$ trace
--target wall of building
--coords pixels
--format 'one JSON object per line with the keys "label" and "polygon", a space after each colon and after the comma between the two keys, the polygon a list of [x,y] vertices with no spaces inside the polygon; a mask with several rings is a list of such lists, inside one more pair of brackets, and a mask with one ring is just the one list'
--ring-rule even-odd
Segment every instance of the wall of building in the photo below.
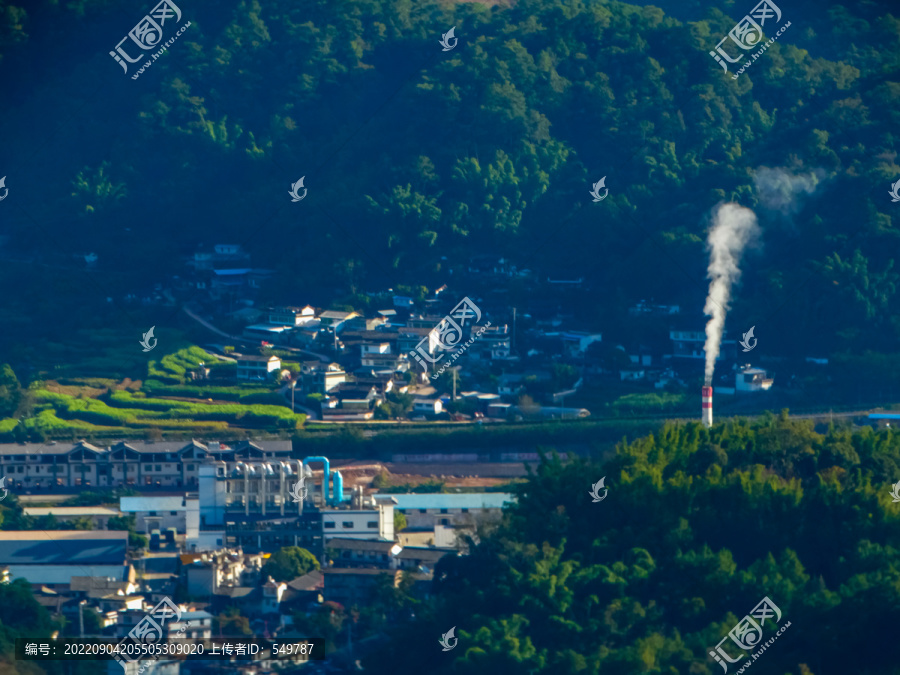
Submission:
{"label": "wall of building", "polygon": [[11,579],[22,578],[33,584],[69,584],[73,576],[107,577],[122,581],[127,580],[128,576],[128,565],[40,565],[18,564],[9,564],[8,567]]}

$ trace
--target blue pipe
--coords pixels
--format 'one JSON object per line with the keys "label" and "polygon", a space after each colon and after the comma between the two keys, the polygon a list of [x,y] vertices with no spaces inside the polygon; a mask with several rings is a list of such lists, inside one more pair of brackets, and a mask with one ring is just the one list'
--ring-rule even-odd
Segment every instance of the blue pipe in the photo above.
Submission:
{"label": "blue pipe", "polygon": [[303,460],[303,464],[307,464],[311,461],[321,461],[324,465],[324,479],[322,491],[324,504],[330,503],[329,495],[330,477],[330,464],[328,458],[319,456],[314,456],[312,457],[308,457]]}
{"label": "blue pipe", "polygon": [[343,479],[341,474],[339,471],[335,471],[333,481],[333,505],[339,505],[343,500]]}

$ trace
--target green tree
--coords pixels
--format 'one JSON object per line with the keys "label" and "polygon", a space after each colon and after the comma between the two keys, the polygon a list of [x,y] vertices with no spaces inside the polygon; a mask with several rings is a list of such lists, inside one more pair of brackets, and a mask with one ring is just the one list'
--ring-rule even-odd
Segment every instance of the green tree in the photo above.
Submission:
{"label": "green tree", "polygon": [[23,394],[18,380],[12,368],[7,364],[2,364],[0,367],[0,418],[9,417],[16,413],[22,400]]}
{"label": "green tree", "polygon": [[254,634],[250,627],[248,618],[240,614],[239,610],[235,607],[231,607],[222,614],[215,616],[215,627],[221,635],[232,637],[250,636]]}
{"label": "green tree", "polygon": [[280,549],[271,555],[262,568],[262,575],[271,577],[276,581],[289,581],[297,577],[304,575],[313,570],[321,568],[319,562],[312,553],[303,548],[295,546],[288,546]]}

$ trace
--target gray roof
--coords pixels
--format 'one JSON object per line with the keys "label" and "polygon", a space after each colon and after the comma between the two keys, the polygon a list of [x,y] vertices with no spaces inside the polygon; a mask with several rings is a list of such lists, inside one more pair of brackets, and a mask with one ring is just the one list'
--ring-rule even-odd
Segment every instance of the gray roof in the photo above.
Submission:
{"label": "gray roof", "polygon": [[363,540],[350,538],[343,538],[335,537],[328,540],[324,547],[340,550],[347,549],[365,551],[376,551],[388,554],[395,544],[393,541],[367,540]]}
{"label": "gray roof", "polygon": [[320,570],[314,570],[304,575],[296,578],[288,582],[288,587],[296,591],[311,591],[324,588],[324,576]]}
{"label": "gray roof", "polygon": [[0,564],[9,565],[33,564],[54,565],[125,565],[128,532],[121,531],[5,531],[0,533]]}
{"label": "gray roof", "polygon": [[186,509],[185,502],[185,498],[174,496],[144,496],[142,497],[120,497],[120,510],[124,513],[132,513],[150,511],[183,511]]}
{"label": "gray roof", "polygon": [[72,576],[70,583],[70,590],[75,591],[93,591],[116,592],[120,590],[124,591],[127,587],[128,583],[124,581],[102,577],[78,576]]}
{"label": "gray roof", "polygon": [[[218,442],[211,442],[209,445],[194,440],[190,441],[146,442],[123,441],[113,442],[108,446],[100,447],[87,443],[70,443],[66,442],[54,443],[0,444],[0,455],[6,456],[13,455],[59,455],[66,454],[82,446],[90,450],[104,455],[111,449],[117,449],[123,446],[140,453],[177,453],[189,447],[197,447],[202,450],[213,453],[239,451],[248,444],[248,441],[237,441],[226,444],[226,448],[220,450]],[[289,440],[249,441],[249,443],[270,452],[291,452],[293,443]]]}
{"label": "gray roof", "polygon": [[421,548],[415,547],[404,547],[397,557],[402,560],[414,560],[436,562],[445,556],[456,552],[451,549]]}

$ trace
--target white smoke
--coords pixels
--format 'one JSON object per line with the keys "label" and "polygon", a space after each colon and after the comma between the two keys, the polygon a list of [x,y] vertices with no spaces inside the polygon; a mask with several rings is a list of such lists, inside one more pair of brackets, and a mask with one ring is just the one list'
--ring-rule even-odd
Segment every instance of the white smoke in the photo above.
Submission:
{"label": "white smoke", "polygon": [[707,247],[710,253],[710,259],[707,276],[710,280],[709,290],[703,312],[711,317],[706,326],[705,359],[705,383],[711,385],[715,362],[719,353],[726,315],[730,306],[732,285],[739,279],[741,272],[739,266],[742,253],[747,244],[756,239],[760,232],[756,217],[753,211],[734,203],[726,203],[718,207],[714,219],[713,226],[708,234]]}
{"label": "white smoke", "polygon": [[784,168],[761,167],[754,172],[753,177],[758,196],[761,204],[768,209],[779,211],[786,215],[791,215],[798,211],[802,203],[802,196],[814,193],[825,176],[825,172],[820,168],[805,174],[795,174]]}

